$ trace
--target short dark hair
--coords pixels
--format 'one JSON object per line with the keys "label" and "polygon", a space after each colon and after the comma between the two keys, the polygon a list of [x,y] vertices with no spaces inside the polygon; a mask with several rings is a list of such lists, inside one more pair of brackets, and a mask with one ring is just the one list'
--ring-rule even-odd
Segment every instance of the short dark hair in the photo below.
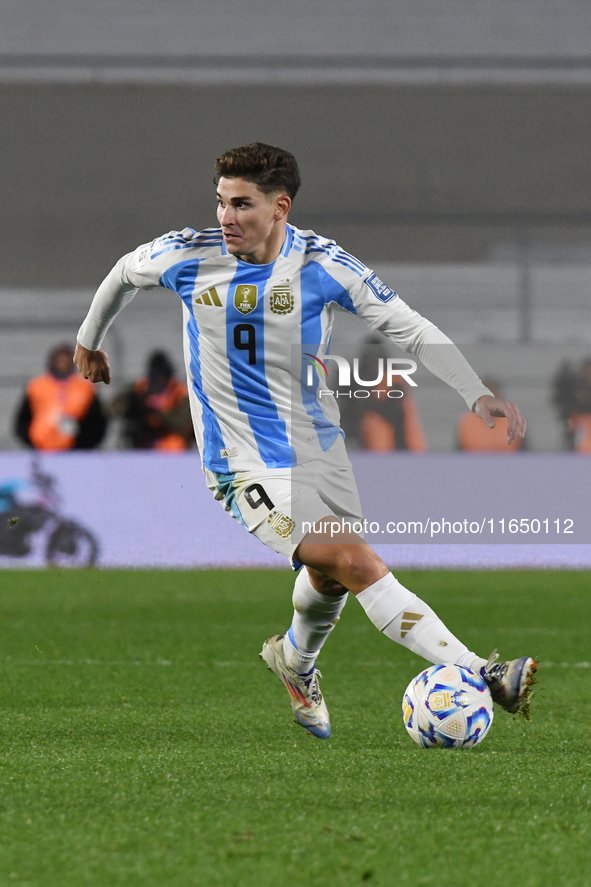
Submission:
{"label": "short dark hair", "polygon": [[298,166],[294,155],[278,147],[258,142],[247,145],[231,149],[216,159],[214,168],[215,172],[214,182],[217,185],[221,177],[242,178],[257,185],[260,190],[267,194],[283,190],[293,199],[299,189],[301,182]]}

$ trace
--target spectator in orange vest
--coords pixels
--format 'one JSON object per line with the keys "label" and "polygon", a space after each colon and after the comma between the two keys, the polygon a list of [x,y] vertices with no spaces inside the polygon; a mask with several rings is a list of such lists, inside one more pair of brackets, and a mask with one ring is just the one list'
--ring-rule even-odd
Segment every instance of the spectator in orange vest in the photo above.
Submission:
{"label": "spectator in orange vest", "polygon": [[46,373],[34,378],[28,383],[24,397],[17,411],[15,423],[15,433],[26,445],[38,450],[48,450],[53,451],[96,448],[104,438],[107,425],[107,420],[93,384],[83,378],[74,367],[73,361],[74,349],[68,343],[57,345],[49,354]]}
{"label": "spectator in orange vest", "polygon": [[154,449],[166,451],[180,451],[188,449],[194,442],[194,436],[187,390],[187,386],[176,378],[172,363],[164,352],[156,351],[151,354],[148,360],[147,375],[138,381],[129,389],[116,397],[111,404],[111,412],[124,420],[123,436],[127,446],[136,449]]}
{"label": "spectator in orange vest", "polygon": [[[491,429],[472,412],[466,412],[460,418],[458,424],[458,448],[465,451],[476,452],[490,452],[509,453],[518,451],[522,446],[523,438],[518,438],[510,447],[507,442],[507,418],[495,418],[496,425]],[[500,397],[500,385],[493,379],[483,380],[483,383],[496,397]]]}
{"label": "spectator in orange vest", "polygon": [[573,450],[580,453],[591,453],[591,413],[573,413],[568,420],[568,425],[569,431],[572,436]]}

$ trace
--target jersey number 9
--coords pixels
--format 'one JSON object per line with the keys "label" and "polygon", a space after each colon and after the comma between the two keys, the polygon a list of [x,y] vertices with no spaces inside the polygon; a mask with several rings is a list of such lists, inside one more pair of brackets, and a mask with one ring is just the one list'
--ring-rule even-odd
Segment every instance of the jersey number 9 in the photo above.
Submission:
{"label": "jersey number 9", "polygon": [[237,350],[244,351],[248,351],[248,361],[249,365],[256,365],[256,332],[253,324],[243,323],[237,324],[234,328],[234,346]]}

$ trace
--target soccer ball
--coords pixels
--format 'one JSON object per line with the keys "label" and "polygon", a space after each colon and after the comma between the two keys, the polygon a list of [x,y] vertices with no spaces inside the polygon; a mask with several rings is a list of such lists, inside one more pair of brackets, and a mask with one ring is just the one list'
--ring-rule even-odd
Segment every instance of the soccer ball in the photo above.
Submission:
{"label": "soccer ball", "polygon": [[493,721],[493,701],[489,690],[483,678],[467,668],[455,665],[435,665],[423,671],[412,680],[405,691],[402,703],[403,720],[409,735],[419,745],[425,748],[474,748],[485,737]]}

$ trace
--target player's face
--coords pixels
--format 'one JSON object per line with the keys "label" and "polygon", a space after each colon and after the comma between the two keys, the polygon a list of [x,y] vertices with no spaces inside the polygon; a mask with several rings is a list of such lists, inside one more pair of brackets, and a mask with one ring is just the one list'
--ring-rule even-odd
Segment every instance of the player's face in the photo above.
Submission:
{"label": "player's face", "polygon": [[219,181],[217,191],[218,208],[217,213],[227,251],[231,254],[246,258],[256,262],[274,261],[275,241],[279,243],[277,255],[284,239],[285,221],[291,202],[288,196],[277,193],[265,194],[253,183],[240,178],[221,177]]}

